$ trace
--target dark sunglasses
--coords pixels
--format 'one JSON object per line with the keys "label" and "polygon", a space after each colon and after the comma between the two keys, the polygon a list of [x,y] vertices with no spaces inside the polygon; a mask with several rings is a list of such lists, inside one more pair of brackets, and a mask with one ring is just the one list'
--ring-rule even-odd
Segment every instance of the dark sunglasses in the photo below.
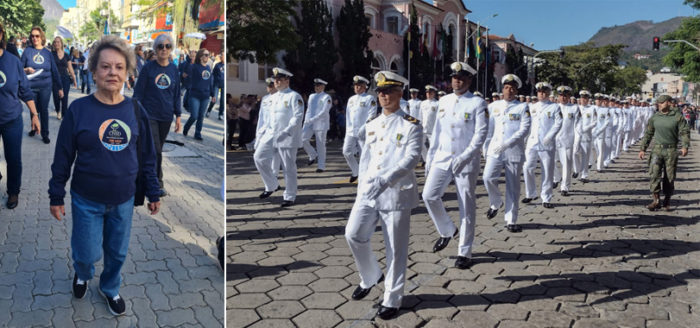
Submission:
{"label": "dark sunglasses", "polygon": [[203,57],[208,57],[211,55],[209,53],[205,53],[204,52]]}
{"label": "dark sunglasses", "polygon": [[33,38],[39,38],[42,36],[38,34],[31,34],[30,37]]}
{"label": "dark sunglasses", "polygon": [[173,48],[171,44],[159,44],[157,47],[158,50],[169,49]]}

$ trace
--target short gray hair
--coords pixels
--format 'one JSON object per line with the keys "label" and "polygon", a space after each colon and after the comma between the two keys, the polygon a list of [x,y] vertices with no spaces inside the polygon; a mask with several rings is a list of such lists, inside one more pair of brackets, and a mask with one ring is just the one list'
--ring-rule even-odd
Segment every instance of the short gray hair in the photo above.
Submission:
{"label": "short gray hair", "polygon": [[125,57],[127,74],[130,74],[134,69],[136,67],[134,54],[124,40],[114,35],[106,35],[92,45],[90,49],[89,60],[89,72],[95,73],[101,51],[108,49],[115,50]]}
{"label": "short gray hair", "polygon": [[171,49],[174,48],[174,42],[171,36],[167,33],[163,33],[163,34],[158,35],[153,44],[153,49],[156,50],[158,46],[159,45],[167,41],[171,44]]}

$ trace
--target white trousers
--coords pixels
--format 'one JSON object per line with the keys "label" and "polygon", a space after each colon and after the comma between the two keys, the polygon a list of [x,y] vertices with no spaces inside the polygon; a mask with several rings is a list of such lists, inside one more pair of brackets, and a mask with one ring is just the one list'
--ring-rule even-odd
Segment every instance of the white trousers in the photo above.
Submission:
{"label": "white trousers", "polygon": [[427,158],[427,154],[428,146],[426,146],[428,142],[430,139],[430,135],[425,135],[424,133],[421,147],[421,152],[422,160],[425,162]]}
{"label": "white trousers", "polygon": [[614,144],[615,142],[614,149],[614,157],[612,158],[618,158],[622,148],[622,144],[624,133],[625,132],[623,132],[616,134],[613,138]]}
{"label": "white trousers", "polygon": [[573,163],[573,148],[561,148],[557,147],[557,154],[560,164],[561,168],[555,165],[554,168],[554,182],[560,182],[560,191],[568,191],[571,184],[572,173]]}
{"label": "white trousers", "polygon": [[454,179],[457,191],[460,225],[460,236],[458,250],[458,255],[471,258],[475,231],[476,207],[476,196],[475,192],[476,182],[479,170],[477,161],[477,166],[471,172],[467,173],[453,174],[450,166],[447,171],[439,168],[434,168],[430,170],[427,176],[422,196],[428,212],[436,227],[441,237],[452,237],[457,228],[448,214],[443,203],[442,198],[450,182]]}
{"label": "white trousers", "polygon": [[627,152],[632,144],[632,139],[631,141],[632,136],[632,132],[630,131],[624,131],[623,138],[623,151]]}
{"label": "white trousers", "polygon": [[552,188],[554,164],[554,158],[555,150],[541,151],[531,149],[526,152],[526,160],[524,165],[523,174],[525,184],[526,196],[528,198],[532,198],[536,197],[536,190],[535,171],[537,167],[538,158],[541,163],[541,186],[540,198],[543,203],[550,203],[552,196]]}
{"label": "white trousers", "polygon": [[352,253],[361,278],[360,287],[368,288],[376,284],[382,274],[379,263],[372,250],[370,241],[378,221],[381,222],[385,245],[386,259],[385,291],[382,305],[389,307],[400,307],[404,291],[407,264],[410,227],[410,209],[397,211],[380,211],[356,201],[351,211],[346,228],[345,237]]}
{"label": "white trousers", "polygon": [[[305,130],[302,139],[303,143],[303,147],[309,157],[310,160],[318,159],[318,168],[325,170],[326,156],[326,130]],[[310,140],[313,135],[315,135],[316,145],[317,150],[311,145]]]}
{"label": "white trousers", "polygon": [[505,220],[507,224],[513,224],[517,223],[518,211],[518,205],[520,193],[520,173],[524,162],[513,162],[504,160],[502,155],[498,157],[487,156],[485,167],[483,174],[484,184],[488,194],[491,208],[499,208],[503,203],[502,197],[498,187],[498,181],[500,177],[501,170],[505,167],[505,179],[506,183],[505,200]]}
{"label": "white trousers", "polygon": [[604,168],[607,150],[606,138],[597,138],[599,139],[595,139],[595,144],[597,156],[597,160],[596,167],[597,171],[602,171]]}
{"label": "white trousers", "polygon": [[603,162],[604,167],[605,167],[609,166],[610,162],[613,158],[612,159],[613,151],[613,144],[614,146],[613,136],[606,133],[605,141],[604,158],[604,164]]}
{"label": "white trousers", "polygon": [[355,157],[355,153],[360,153],[364,143],[360,138],[353,136],[346,135],[344,140],[343,149],[343,154],[351,170],[353,176],[358,176],[359,172],[359,165],[358,161]]}
{"label": "white trousers", "polygon": [[593,151],[591,149],[592,145],[592,141],[581,141],[578,150],[577,154],[574,154],[574,172],[577,172],[579,174],[579,178],[587,178],[588,176],[589,170],[588,166],[591,160]]}
{"label": "white trousers", "polygon": [[280,166],[278,161],[275,165],[276,156],[282,163],[285,182],[284,200],[294,201],[297,194],[297,171],[296,160],[297,148],[276,148],[272,146],[272,142],[262,142],[261,140],[254,154],[254,162],[262,178],[266,191],[275,191],[279,185],[277,178],[276,168]]}

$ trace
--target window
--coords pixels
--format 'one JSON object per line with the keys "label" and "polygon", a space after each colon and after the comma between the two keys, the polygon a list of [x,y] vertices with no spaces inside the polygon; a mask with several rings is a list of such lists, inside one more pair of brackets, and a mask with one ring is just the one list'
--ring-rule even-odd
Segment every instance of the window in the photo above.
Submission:
{"label": "window", "polygon": [[227,74],[229,79],[238,80],[240,80],[240,67],[239,62],[235,59],[233,59],[231,63],[229,63],[227,70]]}
{"label": "window", "polygon": [[375,23],[375,17],[373,14],[369,13],[365,13],[365,16],[367,20],[367,22],[370,27],[370,28],[374,29],[376,28]]}
{"label": "window", "polygon": [[430,23],[426,21],[426,22],[423,23],[422,33],[423,33],[424,42],[428,48],[429,47],[431,46],[431,38],[432,40],[430,29]]}
{"label": "window", "polygon": [[386,32],[397,34],[399,33],[399,17],[395,16],[391,16],[386,18]]}
{"label": "window", "polygon": [[390,70],[393,72],[398,72],[398,66],[396,62],[397,61],[393,61],[390,66]]}
{"label": "window", "polygon": [[378,58],[376,56],[372,59],[371,64],[372,76],[373,76],[378,72],[381,70],[382,70],[381,65]]}
{"label": "window", "polygon": [[259,63],[258,68],[258,79],[259,81],[263,81],[267,78],[272,76],[273,75],[272,71],[273,67],[274,66],[270,65]]}

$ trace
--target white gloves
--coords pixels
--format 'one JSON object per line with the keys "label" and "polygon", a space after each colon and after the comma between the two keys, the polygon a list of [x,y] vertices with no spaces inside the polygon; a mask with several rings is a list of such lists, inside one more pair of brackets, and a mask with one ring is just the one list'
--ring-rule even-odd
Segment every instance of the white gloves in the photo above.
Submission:
{"label": "white gloves", "polygon": [[545,146],[549,146],[552,142],[552,138],[545,138],[543,141],[543,145]]}
{"label": "white gloves", "polygon": [[368,200],[373,200],[377,198],[388,186],[388,182],[384,178],[380,177],[376,177],[369,180],[368,183],[370,186],[368,190],[365,195]]}
{"label": "white gloves", "polygon": [[495,154],[499,154],[503,152],[507,147],[503,144],[500,145],[494,148],[494,152]]}
{"label": "white gloves", "polygon": [[467,163],[467,160],[461,156],[457,156],[453,158],[451,168],[452,166],[452,174],[456,174],[462,171]]}

